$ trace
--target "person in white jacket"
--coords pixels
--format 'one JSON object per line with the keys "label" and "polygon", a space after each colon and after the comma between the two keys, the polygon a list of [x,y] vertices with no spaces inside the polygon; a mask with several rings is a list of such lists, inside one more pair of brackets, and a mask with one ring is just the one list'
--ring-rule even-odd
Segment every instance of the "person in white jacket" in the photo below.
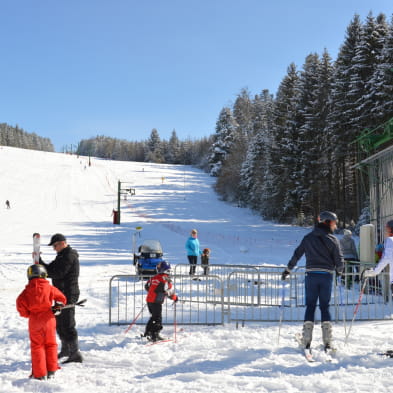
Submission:
{"label": "person in white jacket", "polygon": [[373,277],[381,273],[384,268],[389,265],[390,267],[390,276],[391,290],[393,294],[393,219],[387,222],[385,228],[385,232],[386,236],[384,244],[384,251],[382,257],[375,268],[366,270],[364,276],[368,278]]}

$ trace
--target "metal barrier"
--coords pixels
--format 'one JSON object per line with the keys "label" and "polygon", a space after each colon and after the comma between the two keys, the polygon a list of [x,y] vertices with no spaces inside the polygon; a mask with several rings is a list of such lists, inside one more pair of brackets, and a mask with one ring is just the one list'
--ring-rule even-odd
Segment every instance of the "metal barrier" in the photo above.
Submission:
{"label": "metal barrier", "polygon": [[[211,270],[215,275],[203,275],[190,276],[188,273],[189,265],[176,265],[175,272],[186,271],[187,274],[175,274],[171,276],[181,300],[177,304],[177,323],[182,324],[222,324],[226,321],[251,322],[279,321],[281,310],[283,313],[283,321],[303,321],[305,309],[305,271],[301,268],[291,272],[289,279],[285,283],[281,279],[282,267],[264,266],[210,265]],[[135,275],[115,276],[110,280],[110,299],[109,324],[129,324],[139,312],[145,303],[146,292],[144,288],[145,282]],[[363,320],[393,319],[392,289],[385,285],[389,273],[383,273],[376,278],[369,280],[356,319]],[[354,310],[358,302],[360,290],[359,273],[355,269],[338,278],[334,277],[331,304],[332,319],[339,321],[352,319]],[[163,305],[163,324],[173,323],[175,315],[169,301]],[[150,316],[146,308],[136,323],[145,324]],[[319,309],[316,309],[316,320],[320,317]]]}
{"label": "metal barrier", "polygon": [[[224,323],[224,312],[223,283],[219,276],[206,276],[197,280],[193,280],[190,276],[178,275],[172,275],[171,278],[180,299],[176,305],[176,322],[180,325],[216,325]],[[146,324],[151,315],[145,307],[144,309],[146,294],[145,286],[146,280],[142,279],[136,275],[119,275],[111,277],[109,285],[109,325],[123,325],[128,324],[134,319],[137,314],[142,312],[135,324]],[[166,301],[163,306],[163,324],[174,324],[174,308],[171,301]]]}

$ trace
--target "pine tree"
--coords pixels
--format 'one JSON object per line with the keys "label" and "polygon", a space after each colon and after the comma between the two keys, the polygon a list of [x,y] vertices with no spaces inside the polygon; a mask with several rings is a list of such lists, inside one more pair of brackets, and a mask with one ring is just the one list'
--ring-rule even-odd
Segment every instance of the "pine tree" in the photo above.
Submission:
{"label": "pine tree", "polygon": [[371,89],[370,100],[373,103],[371,111],[376,124],[376,126],[384,123],[388,120],[393,117],[393,14],[391,20],[388,32],[385,38],[382,50],[378,59],[378,63],[373,76],[370,82],[370,91]]}
{"label": "pine tree", "polygon": [[164,162],[163,152],[163,148],[162,144],[161,139],[157,130],[157,129],[153,128],[151,132],[150,136],[146,143],[146,161],[149,162],[160,163]]}
{"label": "pine tree", "polygon": [[233,143],[234,139],[234,135],[236,131],[237,125],[236,121],[235,121],[230,108],[224,107],[221,111],[218,119],[216,125],[216,131],[214,137],[214,141],[211,149],[211,153],[209,158],[210,172],[210,176],[219,176],[223,164],[231,150]]}

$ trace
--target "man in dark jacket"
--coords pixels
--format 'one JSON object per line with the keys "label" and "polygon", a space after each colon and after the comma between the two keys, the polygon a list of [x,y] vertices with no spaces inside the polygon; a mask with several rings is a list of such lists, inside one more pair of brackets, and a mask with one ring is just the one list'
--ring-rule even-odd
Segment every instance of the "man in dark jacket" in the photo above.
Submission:
{"label": "man in dark jacket", "polygon": [[329,305],[331,297],[333,277],[334,272],[340,275],[343,271],[344,263],[343,257],[338,240],[332,235],[337,226],[337,217],[335,213],[326,211],[320,213],[317,224],[313,231],[304,237],[301,243],[297,248],[282,275],[282,279],[285,280],[297,263],[300,258],[305,254],[306,260],[306,277],[305,281],[306,303],[306,308],[303,329],[303,335],[302,340],[305,348],[310,348],[314,323],[314,318],[316,306],[319,298],[319,305],[321,312],[322,331],[323,341],[326,350],[331,347],[332,335],[332,329]]}
{"label": "man in dark jacket", "polygon": [[[45,264],[40,258],[40,263],[45,266],[48,273],[48,277],[52,278],[53,285],[61,291],[66,296],[68,304],[72,304],[77,302],[80,294],[78,282],[79,272],[79,257],[77,251],[73,249],[68,245],[65,237],[61,234],[56,234],[52,236],[49,246],[53,246],[57,253],[56,259],[49,264]],[[58,356],[59,358],[68,356],[68,359],[62,363],[78,362],[82,363],[83,359],[79,350],[78,335],[75,325],[75,308],[63,309],[60,315],[56,316],[57,322],[56,329],[62,344],[61,350]]]}

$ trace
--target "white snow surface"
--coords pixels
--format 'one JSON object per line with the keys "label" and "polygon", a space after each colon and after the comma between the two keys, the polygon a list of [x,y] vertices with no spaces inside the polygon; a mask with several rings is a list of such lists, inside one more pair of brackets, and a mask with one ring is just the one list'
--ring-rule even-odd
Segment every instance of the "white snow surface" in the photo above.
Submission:
{"label": "white snow surface", "polygon": [[[344,345],[344,324],[334,324],[334,334],[338,351],[336,364],[318,361],[309,365],[300,354],[293,336],[302,328],[296,323],[284,323],[278,345],[278,323],[250,324],[238,329],[233,323],[218,327],[184,327],[177,341],[148,346],[143,345],[134,337],[143,328],[135,327],[125,336],[125,327],[108,326],[108,282],[112,275],[134,273],[131,261],[132,235],[136,226],[143,226],[142,239],[160,239],[166,258],[172,263],[186,263],[184,244],[191,229],[197,227],[202,247],[212,248],[211,263],[240,264],[286,264],[296,246],[308,230],[266,222],[249,211],[219,201],[212,187],[214,179],[200,171],[189,167],[92,159],[92,167],[87,166],[88,158],[2,147],[0,151],[0,220],[0,275],[1,279],[0,314],[0,392],[87,392],[92,393],[167,392],[271,392],[282,393],[305,392],[390,392],[393,380],[393,360],[377,356],[378,351],[393,348],[392,321],[383,321],[355,323],[348,345]],[[80,252],[81,270],[80,282],[81,298],[88,298],[87,308],[77,310],[77,323],[84,363],[64,365],[53,380],[41,382],[27,379],[30,373],[30,357],[27,321],[19,316],[15,307],[15,300],[26,284],[26,269],[32,262],[32,232],[40,232],[42,237],[42,258],[48,262],[54,259],[54,251],[46,245],[53,233],[60,232],[66,235],[70,244]],[[119,227],[112,224],[111,210],[116,206],[116,188],[119,179],[136,190],[136,195],[122,200],[122,223]],[[317,325],[314,335],[315,347],[320,343],[321,335]],[[164,333],[169,337],[173,332],[173,327],[165,326]],[[11,210],[5,208],[5,199],[11,200]]]}

